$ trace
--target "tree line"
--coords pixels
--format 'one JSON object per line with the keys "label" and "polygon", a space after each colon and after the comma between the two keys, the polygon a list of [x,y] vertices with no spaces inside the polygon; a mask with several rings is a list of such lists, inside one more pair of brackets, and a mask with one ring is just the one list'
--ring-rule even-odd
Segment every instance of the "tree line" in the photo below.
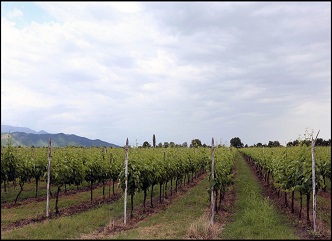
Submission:
{"label": "tree line", "polygon": [[[268,144],[263,144],[260,142],[251,146],[245,145],[242,143],[240,138],[239,137],[235,137],[230,140],[230,145],[237,148],[250,147],[280,147],[282,146],[279,141],[269,141]],[[306,139],[302,140],[296,139],[298,140],[290,141],[286,144],[287,147],[294,146],[304,145],[309,146],[311,145],[311,141],[310,139]],[[325,140],[322,138],[317,138],[316,143],[315,141],[315,146],[331,146],[331,139]]]}
{"label": "tree line", "polygon": [[148,148],[152,147],[157,148],[167,148],[169,147],[174,148],[183,147],[187,148],[200,147],[212,147],[204,143],[203,145],[201,141],[202,140],[195,138],[197,139],[193,139],[189,145],[189,147],[187,142],[183,142],[182,144],[177,144],[174,142],[163,142],[165,143],[159,142],[158,146],[157,144],[156,146],[156,139],[155,134],[153,134],[152,145],[147,141],[144,141],[142,145],[143,146],[138,146],[138,148]]}
{"label": "tree line", "polygon": [[[187,148],[200,147],[208,147],[210,148],[211,146],[204,143],[202,144],[201,140],[196,138],[192,140],[189,146],[187,142],[185,142],[181,144],[177,144],[174,142],[167,142],[161,143],[160,141],[158,145],[156,145],[156,142],[155,135],[153,135],[153,142],[152,146],[148,141],[146,141],[141,145],[143,146],[138,146],[138,148],[148,148],[152,147],[159,148],[169,148],[167,147],[174,148],[183,147]],[[235,137],[230,140],[230,146],[238,148],[255,147],[280,147],[282,146],[279,141],[270,141],[266,144],[259,142],[256,144],[249,146],[246,144],[244,145],[239,137]],[[305,139],[306,140],[302,140],[296,139],[298,140],[291,141],[286,144],[287,147],[294,146],[299,146],[300,144],[304,144],[308,146],[311,145],[311,140]],[[331,139],[325,140],[322,138],[317,138],[316,144],[314,145],[319,146],[331,146]]]}

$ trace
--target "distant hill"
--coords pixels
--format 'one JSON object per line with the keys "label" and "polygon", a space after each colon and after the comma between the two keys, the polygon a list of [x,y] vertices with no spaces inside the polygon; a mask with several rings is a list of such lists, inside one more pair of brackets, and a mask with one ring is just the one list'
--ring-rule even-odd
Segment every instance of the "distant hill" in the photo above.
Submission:
{"label": "distant hill", "polygon": [[11,132],[9,133],[16,132],[20,132],[36,134],[50,134],[46,132],[47,131],[42,130],[38,132],[26,127],[18,127],[7,125],[1,125],[1,133],[6,133]]}
{"label": "distant hill", "polygon": [[[52,147],[80,146],[89,147],[93,146],[97,147],[101,146],[112,147],[121,147],[114,144],[99,140],[100,139],[93,140],[83,137],[72,134],[68,135],[63,133],[53,134],[45,133],[47,134],[41,134],[40,135],[41,131],[35,133],[40,133],[39,134],[14,131],[14,127],[10,132],[11,133],[5,132],[5,127],[3,130],[3,125],[1,125],[1,146],[7,145],[8,139],[9,134],[12,138],[12,146],[25,146],[29,147],[33,146],[38,147],[48,147],[49,138],[51,138]],[[34,131],[28,128],[24,127],[19,127],[25,130],[34,132]]]}

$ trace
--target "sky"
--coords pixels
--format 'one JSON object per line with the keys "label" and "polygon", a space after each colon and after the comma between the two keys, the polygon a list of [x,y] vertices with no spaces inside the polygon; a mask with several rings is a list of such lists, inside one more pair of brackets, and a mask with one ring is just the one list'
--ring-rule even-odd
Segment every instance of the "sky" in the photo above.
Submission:
{"label": "sky", "polygon": [[73,134],[124,146],[127,137],[131,146],[141,145],[147,140],[151,145],[154,133],[157,143],[172,142],[179,144],[197,139],[210,146],[213,137],[216,143],[228,146],[232,138],[239,137],[243,144],[251,145],[278,140],[282,146],[309,133],[325,140],[331,139],[331,2],[104,2],[5,2],[1,1],[1,124],[30,128],[36,131],[44,130],[50,133],[60,133]]}

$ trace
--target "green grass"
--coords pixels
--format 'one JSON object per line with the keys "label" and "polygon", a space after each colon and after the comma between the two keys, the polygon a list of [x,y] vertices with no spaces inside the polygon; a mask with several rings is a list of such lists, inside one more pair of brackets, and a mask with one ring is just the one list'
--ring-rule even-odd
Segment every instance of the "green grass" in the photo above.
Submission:
{"label": "green grass", "polygon": [[[4,226],[14,222],[22,219],[33,218],[37,218],[38,216],[42,216],[46,214],[46,200],[39,202],[33,202],[12,208],[6,209],[1,209],[1,225]],[[90,201],[90,190],[78,193],[66,196],[59,196],[58,206],[59,210],[70,207],[71,206]],[[98,198],[102,198],[102,187],[98,187],[93,190],[93,200]],[[51,198],[49,204],[50,212],[55,212],[55,198]],[[109,188],[105,188],[105,194],[105,198],[108,198],[108,191],[106,191]],[[121,191],[116,188],[115,190],[116,192]]]}
{"label": "green grass", "polygon": [[[1,203],[14,203],[16,197],[20,190],[20,187],[17,183],[16,187],[11,183],[10,182],[5,193],[4,189],[4,185],[2,182],[1,187]],[[35,196],[35,181],[33,178],[32,181],[24,184],[22,193],[20,194],[18,198],[18,202],[22,201],[29,198],[34,198]],[[47,182],[44,180],[40,180],[38,186],[38,193],[37,197],[45,197],[46,199]],[[80,190],[84,187],[88,187],[91,185],[87,182],[85,181],[84,180],[82,184],[78,186]],[[66,188],[67,191],[72,190],[77,190],[77,187],[74,185],[67,185]],[[57,189],[58,188],[54,186],[50,186],[52,194],[56,193]],[[63,192],[65,189],[64,185],[61,189]]]}
{"label": "green grass", "polygon": [[227,223],[220,236],[223,239],[301,239],[295,235],[295,231],[290,222],[286,217],[279,214],[276,208],[266,199],[261,195],[261,189],[248,166],[238,152],[237,154],[236,159],[237,171],[238,169],[237,177],[235,181],[235,190],[237,194],[237,198],[234,205],[235,214],[231,217],[232,221]]}
{"label": "green grass", "polygon": [[202,216],[209,207],[209,198],[207,190],[208,185],[208,180],[207,177],[196,186],[182,196],[175,200],[160,213],[148,217],[137,224],[137,228],[133,229],[114,235],[106,237],[108,239],[184,239],[191,224],[201,216]]}
{"label": "green grass", "polygon": [[119,200],[111,204],[104,204],[90,210],[67,217],[62,217],[54,219],[47,220],[41,223],[33,224],[28,225],[21,228],[8,231],[1,233],[1,238],[4,239],[63,239],[79,237],[82,234],[93,232],[95,230],[106,225],[110,220],[116,217],[120,217],[123,213],[123,198],[120,198]]}
{"label": "green grass", "polygon": [[[316,212],[317,218],[318,218],[323,221],[326,225],[327,226],[331,227],[331,200],[327,198],[325,198],[319,195],[316,195]],[[306,196],[302,194],[302,219],[306,219]],[[297,190],[294,194],[294,203],[299,206],[300,204],[300,194]],[[309,209],[310,215],[312,215],[313,205],[312,194],[310,197],[309,205]],[[291,202],[291,193],[288,193],[288,199],[289,197],[288,203],[290,206]],[[326,192],[330,192],[328,188]],[[309,219],[312,221],[312,218]]]}
{"label": "green grass", "polygon": [[[123,218],[123,206],[124,200],[122,196],[119,200],[110,204],[104,204],[90,210],[67,217],[63,217],[47,220],[41,223],[30,224],[16,229],[1,232],[1,239],[75,239],[79,238],[83,235],[92,233],[100,228],[109,224],[110,220],[114,220],[118,218]],[[135,214],[135,210],[139,205],[142,206],[143,200],[143,191],[134,196],[134,216]],[[130,217],[130,208],[129,197],[127,203],[127,217]],[[153,197],[159,196],[159,188],[155,188]],[[45,209],[45,204],[43,201],[42,205]],[[150,199],[148,199],[146,203],[150,203]],[[90,192],[85,193],[89,196]],[[60,206],[61,199],[60,198],[59,204]],[[66,202],[63,199],[62,202]],[[30,212],[25,210],[24,212]]]}
{"label": "green grass", "polygon": [[92,210],[81,213],[67,217],[60,217],[62,218],[48,220],[42,223],[35,224],[31,224],[18,229],[16,229],[1,233],[1,239],[61,239],[74,238],[79,236],[83,233],[88,233],[94,231],[96,228],[104,226],[110,219],[114,215],[120,211],[119,201],[112,211],[109,205],[102,205]]}
{"label": "green grass", "polygon": [[[327,226],[331,227],[331,200],[329,200],[320,196],[316,196],[316,206],[317,218],[320,218]],[[312,198],[310,204],[311,202],[310,210],[312,210]]]}

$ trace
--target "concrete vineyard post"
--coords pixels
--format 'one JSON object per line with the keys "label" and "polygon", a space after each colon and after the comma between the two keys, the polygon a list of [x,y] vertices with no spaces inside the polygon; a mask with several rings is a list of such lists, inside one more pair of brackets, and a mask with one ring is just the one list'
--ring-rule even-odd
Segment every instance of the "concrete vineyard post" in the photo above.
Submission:
{"label": "concrete vineyard post", "polygon": [[212,155],[211,160],[212,158],[211,175],[211,181],[212,185],[211,186],[211,203],[210,216],[211,217],[210,221],[212,225],[214,221],[214,192],[213,194],[214,190],[214,140],[212,137],[212,146],[211,144],[212,151]]}
{"label": "concrete vineyard post", "polygon": [[125,150],[126,150],[125,167],[125,185],[124,202],[124,224],[126,224],[126,216],[127,200],[127,187],[128,183],[127,179],[128,173],[128,137],[126,141],[126,145]]}
{"label": "concrete vineyard post", "polygon": [[50,172],[51,156],[51,138],[49,138],[48,153],[48,172],[47,189],[47,193],[46,210],[46,217],[50,216],[49,215],[49,201],[50,185]]}
{"label": "concrete vineyard post", "polygon": [[312,156],[312,180],[313,198],[313,224],[314,232],[316,232],[316,192],[315,188],[316,184],[315,177],[315,154],[314,149],[315,143],[317,139],[319,132],[319,130],[315,139],[314,140],[312,136],[312,140],[311,152]]}

